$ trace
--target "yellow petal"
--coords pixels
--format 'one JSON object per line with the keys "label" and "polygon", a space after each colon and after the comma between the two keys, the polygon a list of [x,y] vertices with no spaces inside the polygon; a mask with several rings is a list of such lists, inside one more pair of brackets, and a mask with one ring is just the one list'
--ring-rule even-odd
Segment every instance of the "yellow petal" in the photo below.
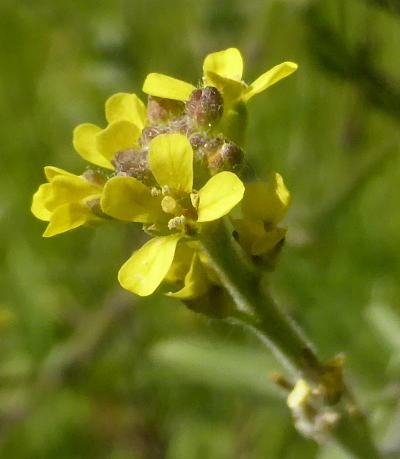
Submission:
{"label": "yellow petal", "polygon": [[52,213],[49,224],[44,232],[43,237],[51,237],[76,228],[84,224],[90,220],[98,220],[99,218],[94,216],[91,212],[89,208],[82,203],[68,203],[59,207]]}
{"label": "yellow petal", "polygon": [[117,152],[137,147],[138,145],[138,140],[141,134],[140,130],[136,125],[129,121],[124,120],[116,121],[108,125],[108,127],[95,135],[95,144],[98,151],[102,155],[108,160],[112,160]]}
{"label": "yellow petal", "polygon": [[243,98],[246,102],[252,97],[257,94],[263,91],[269,87],[276,83],[280,80],[288,76],[298,69],[298,65],[292,62],[284,62],[274,67],[256,79],[248,88],[243,94]]}
{"label": "yellow petal", "polygon": [[152,140],[149,147],[149,166],[155,178],[160,186],[167,186],[172,189],[191,193],[193,184],[193,151],[189,141],[186,137],[180,134],[161,134]]}
{"label": "yellow petal", "polygon": [[272,230],[264,233],[263,237],[257,238],[253,240],[251,247],[251,254],[255,256],[264,254],[268,252],[274,248],[282,239],[284,239],[287,232],[287,228],[275,228]]}
{"label": "yellow petal", "polygon": [[73,145],[76,151],[86,160],[94,164],[104,168],[113,169],[111,164],[98,150],[95,143],[95,135],[102,131],[99,127],[93,124],[85,123],[76,127],[73,132]]}
{"label": "yellow petal", "polygon": [[178,246],[175,253],[174,259],[169,271],[165,277],[165,281],[173,284],[182,283],[184,280],[186,275],[190,268],[192,259],[194,254],[194,250],[187,243],[181,242]]}
{"label": "yellow petal", "polygon": [[241,81],[243,72],[243,60],[240,51],[235,48],[228,48],[228,49],[218,52],[210,54],[205,58],[203,65],[203,71],[207,81],[208,77],[208,72],[212,72],[222,77],[231,79],[232,80]]}
{"label": "yellow petal", "polygon": [[153,238],[131,256],[125,264],[121,268],[118,275],[119,282],[123,288],[140,296],[145,296],[149,295],[155,291],[165,277],[169,270],[173,260],[176,246],[179,241],[185,235],[179,234],[173,234],[168,236]]}
{"label": "yellow petal", "polygon": [[101,207],[104,213],[120,220],[144,223],[154,223],[162,217],[161,205],[159,197],[153,197],[149,188],[133,177],[114,177],[107,181],[103,191],[101,202]]}
{"label": "yellow petal", "polygon": [[224,102],[224,114],[226,109],[230,107],[232,103],[241,97],[241,95],[245,89],[245,86],[242,81],[239,81],[224,77],[213,72],[209,71],[206,78],[206,84],[210,86],[214,86],[220,90],[223,96]]}
{"label": "yellow petal", "polygon": [[185,101],[189,99],[191,94],[196,88],[196,87],[181,80],[170,77],[162,74],[154,73],[150,73],[146,78],[143,87],[143,92],[150,95],[158,97],[176,100]]}
{"label": "yellow petal", "polygon": [[76,175],[62,169],[52,166],[45,166],[44,169],[45,175],[49,182],[50,182],[54,179],[53,178],[59,175],[70,176],[76,176]]}
{"label": "yellow petal", "polygon": [[41,185],[33,196],[32,204],[31,206],[31,210],[35,217],[41,220],[45,221],[49,221],[51,216],[52,212],[48,209],[46,204],[48,199],[52,194],[52,185],[48,183]]}
{"label": "yellow petal", "polygon": [[99,189],[97,186],[93,185],[79,177],[72,174],[70,175],[58,175],[53,178],[51,184],[51,195],[50,192],[46,198],[46,208],[51,211],[62,205],[73,202],[77,203],[90,196],[99,194]]}
{"label": "yellow petal", "polygon": [[115,121],[126,120],[135,124],[138,128],[143,129],[146,125],[146,108],[143,102],[135,94],[123,93],[117,93],[110,97],[106,102],[105,106],[106,118],[109,124]]}
{"label": "yellow petal", "polygon": [[203,222],[215,220],[229,213],[230,210],[242,199],[245,189],[243,184],[239,178],[232,172],[224,171],[212,177],[198,192],[199,197],[198,218],[198,222]]}
{"label": "yellow petal", "polygon": [[246,190],[242,202],[242,210],[245,218],[256,219],[260,219],[264,222],[276,225],[282,220],[285,215],[290,204],[290,194],[286,187],[280,174],[276,173],[271,173],[269,179],[269,184],[267,185],[261,182],[253,183],[246,186]]}
{"label": "yellow petal", "polygon": [[231,219],[232,224],[237,234],[238,240],[239,243],[246,252],[250,253],[252,245],[255,239],[259,239],[265,236],[265,232],[264,225],[261,220],[241,219]]}
{"label": "yellow petal", "polygon": [[201,262],[196,254],[194,254],[189,272],[185,275],[184,287],[178,291],[173,293],[168,293],[167,296],[183,300],[192,300],[200,297],[206,293],[209,289],[211,284],[203,267]]}

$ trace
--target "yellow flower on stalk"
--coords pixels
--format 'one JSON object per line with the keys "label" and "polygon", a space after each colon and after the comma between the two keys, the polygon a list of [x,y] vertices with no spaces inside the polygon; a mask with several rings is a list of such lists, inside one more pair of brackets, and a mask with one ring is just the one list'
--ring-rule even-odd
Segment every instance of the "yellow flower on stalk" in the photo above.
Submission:
{"label": "yellow flower on stalk", "polygon": [[196,242],[197,241],[181,241],[177,247],[172,264],[164,280],[179,287],[179,291],[166,293],[167,296],[181,300],[189,309],[209,316],[215,318],[221,318],[229,316],[233,309],[232,299],[221,284],[220,280],[210,265],[209,261],[201,249]]}
{"label": "yellow flower on stalk", "polygon": [[104,213],[120,220],[145,224],[148,230],[160,235],[150,240],[123,265],[119,272],[119,281],[124,288],[141,296],[147,296],[154,292],[170,270],[178,242],[196,233],[199,229],[199,224],[216,220],[227,214],[243,198],[244,186],[239,178],[233,173],[225,171],[215,175],[198,191],[193,190],[193,150],[187,138],[179,134],[161,134],[151,141],[149,148],[149,167],[158,186],[151,188],[133,177],[112,177],[105,185],[101,201],[101,206]]}
{"label": "yellow flower on stalk", "polygon": [[144,104],[135,94],[123,93],[117,93],[112,96],[106,101],[105,108],[105,114],[109,125],[103,129],[91,123],[85,123],[78,126],[74,129],[73,138],[73,144],[76,151],[86,160],[98,166],[108,169],[115,169],[111,162],[117,152],[137,147],[143,128],[147,125],[146,108]]}
{"label": "yellow flower on stalk", "polygon": [[104,177],[92,171],[88,171],[88,173],[78,176],[63,170],[55,167],[47,166],[44,170],[49,183],[42,184],[34,195],[31,210],[36,217],[49,223],[43,235],[45,237],[51,237],[64,232],[74,229],[87,223],[93,223],[103,221],[99,207],[99,203],[105,179]]}
{"label": "yellow flower on stalk", "polygon": [[[242,80],[243,70],[243,59],[239,50],[235,48],[229,48],[222,51],[210,54],[205,59],[203,65],[203,87],[216,87],[223,96],[224,110],[219,127],[220,131],[225,133],[227,137],[239,144],[243,145],[244,132],[247,118],[246,103],[255,95],[262,92],[271,86],[292,73],[298,68],[297,64],[287,61],[275,66],[261,75],[249,85]],[[188,102],[193,93],[197,88],[191,84],[159,73],[150,73],[146,78],[143,87],[143,91],[151,96]]]}
{"label": "yellow flower on stalk", "polygon": [[276,173],[271,173],[268,185],[262,182],[258,182],[247,185],[242,202],[242,207],[243,219],[237,220],[231,219],[237,233],[237,237],[240,244],[249,255],[254,256],[261,256],[273,250],[285,237],[287,230],[286,228],[281,228],[277,226],[285,216],[291,201],[290,194],[286,187],[280,174]]}
{"label": "yellow flower on stalk", "polygon": [[167,296],[180,299],[184,301],[189,301],[197,299],[205,295],[213,286],[219,284],[218,280],[212,270],[208,267],[206,258],[202,252],[198,250],[195,243],[189,241],[180,243],[177,249],[171,266],[165,278],[166,282],[177,285],[181,287],[178,291],[167,293]]}
{"label": "yellow flower on stalk", "polygon": [[[235,48],[229,48],[222,51],[210,54],[205,59],[203,65],[203,82],[204,86],[214,86],[222,92],[225,104],[229,104],[240,99],[245,102],[295,71],[298,66],[292,62],[284,62],[274,67],[260,76],[248,86],[242,79],[243,71],[243,59],[239,50]],[[196,87],[181,80],[157,73],[150,73],[145,80],[143,87],[143,91],[150,95],[170,99],[187,101]]]}

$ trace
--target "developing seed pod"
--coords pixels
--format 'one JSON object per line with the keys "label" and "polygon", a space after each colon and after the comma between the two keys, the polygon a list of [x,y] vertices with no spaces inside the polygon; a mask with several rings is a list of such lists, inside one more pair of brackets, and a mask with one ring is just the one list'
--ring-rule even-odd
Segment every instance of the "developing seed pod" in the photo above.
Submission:
{"label": "developing seed pod", "polygon": [[222,141],[219,147],[210,149],[211,154],[208,157],[208,166],[211,173],[215,174],[222,171],[230,171],[237,172],[241,167],[243,163],[244,156],[244,152],[237,145],[232,142]]}
{"label": "developing seed pod", "polygon": [[133,177],[146,184],[152,184],[154,180],[148,164],[148,149],[137,150],[133,149],[128,149],[117,153],[112,161],[115,168],[115,176],[126,176]]}
{"label": "developing seed pod", "polygon": [[170,99],[166,99],[148,95],[147,112],[147,117],[151,124],[164,123],[168,121],[173,118],[177,117],[183,114],[185,107],[184,103],[180,101]]}
{"label": "developing seed pod", "polygon": [[198,89],[193,92],[186,104],[186,111],[188,115],[199,128],[208,128],[217,123],[221,119],[223,112],[223,98],[219,91],[215,87],[209,86],[202,89]]}

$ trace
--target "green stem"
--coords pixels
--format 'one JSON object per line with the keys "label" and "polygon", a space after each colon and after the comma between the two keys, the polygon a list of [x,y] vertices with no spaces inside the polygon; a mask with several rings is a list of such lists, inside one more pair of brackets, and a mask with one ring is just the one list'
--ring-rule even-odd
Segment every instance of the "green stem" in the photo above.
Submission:
{"label": "green stem", "polygon": [[[237,312],[233,313],[232,317],[258,335],[294,375],[296,379],[300,377],[309,381],[312,385],[317,386],[320,382],[320,377],[325,367],[312,349],[310,344],[299,328],[276,304],[268,292],[261,288],[260,274],[243,256],[241,250],[230,235],[226,227],[222,223],[217,229],[211,232],[206,232],[201,236],[200,245],[207,256],[212,267],[231,296],[237,308]],[[357,457],[373,459],[381,457],[371,438],[365,417],[348,391],[344,390],[342,402],[335,407],[340,415],[340,420],[333,433],[337,442],[343,447]]]}

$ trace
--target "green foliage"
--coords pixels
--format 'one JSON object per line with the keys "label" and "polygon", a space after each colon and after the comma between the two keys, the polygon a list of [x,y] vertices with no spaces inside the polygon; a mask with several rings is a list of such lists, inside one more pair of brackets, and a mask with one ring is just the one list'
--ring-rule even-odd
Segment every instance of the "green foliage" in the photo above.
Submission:
{"label": "green foliage", "polygon": [[3,267],[0,282],[0,456],[10,458],[86,458],[179,459],[340,457],[333,449],[325,451],[296,434],[282,395],[268,380],[268,372],[278,366],[261,344],[233,325],[211,321],[162,296],[142,300],[121,292],[116,275],[120,266],[143,241],[142,235],[131,226],[79,230],[47,241],[40,238],[45,226],[29,213],[32,193],[43,180],[42,165],[53,164],[80,174],[85,163],[72,151],[72,128],[82,122],[103,123],[103,102],[117,91],[139,92],[145,76],[151,71],[169,74],[197,84],[205,54],[236,45],[245,55],[247,80],[285,59],[301,65],[295,75],[253,100],[249,107],[246,176],[265,179],[270,171],[280,171],[293,196],[293,205],[285,221],[290,229],[278,270],[269,280],[288,311],[303,325],[325,359],[344,351],[349,376],[373,418],[378,440],[393,451],[400,446],[391,422],[396,408],[400,367],[398,356],[400,211],[399,185],[399,96],[400,28],[395,1],[228,1],[140,0],[65,2],[3,0],[0,5],[0,96],[3,112],[1,128],[3,166],[0,172],[0,259]]}

